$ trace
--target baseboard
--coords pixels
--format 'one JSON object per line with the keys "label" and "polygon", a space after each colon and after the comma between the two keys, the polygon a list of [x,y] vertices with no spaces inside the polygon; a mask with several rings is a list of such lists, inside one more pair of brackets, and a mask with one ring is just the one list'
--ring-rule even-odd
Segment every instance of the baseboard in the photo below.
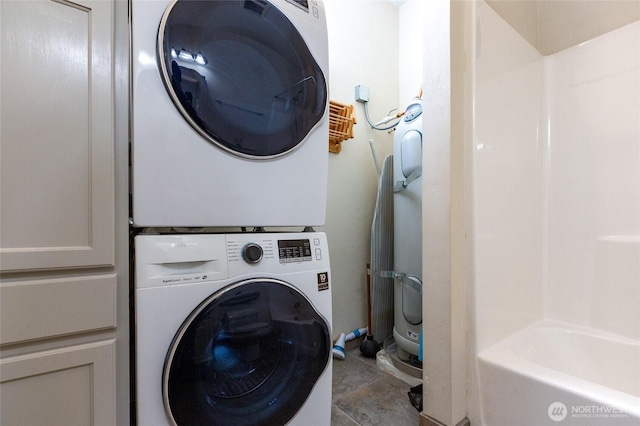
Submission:
{"label": "baseboard", "polygon": [[[447,425],[429,416],[421,411],[419,419],[419,426],[447,426]],[[454,426],[470,426],[470,420],[466,417],[459,422]]]}

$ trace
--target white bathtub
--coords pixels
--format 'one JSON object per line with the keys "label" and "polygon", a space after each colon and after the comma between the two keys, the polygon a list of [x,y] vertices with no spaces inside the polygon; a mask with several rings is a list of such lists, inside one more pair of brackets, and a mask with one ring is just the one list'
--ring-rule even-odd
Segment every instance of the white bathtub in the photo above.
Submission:
{"label": "white bathtub", "polygon": [[540,322],[482,352],[478,356],[480,387],[484,425],[489,426],[589,425],[597,426],[640,425],[640,341],[556,322]]}

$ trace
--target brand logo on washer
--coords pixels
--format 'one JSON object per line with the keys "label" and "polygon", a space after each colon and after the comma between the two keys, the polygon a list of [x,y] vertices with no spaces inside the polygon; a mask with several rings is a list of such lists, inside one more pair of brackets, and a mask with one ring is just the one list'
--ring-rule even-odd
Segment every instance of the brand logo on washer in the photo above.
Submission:
{"label": "brand logo on washer", "polygon": [[171,247],[174,248],[195,247],[197,247],[199,243],[195,242],[180,242],[178,243],[171,243]]}
{"label": "brand logo on washer", "polygon": [[317,274],[318,290],[319,291],[328,290],[329,288],[329,276],[328,272],[322,272]]}

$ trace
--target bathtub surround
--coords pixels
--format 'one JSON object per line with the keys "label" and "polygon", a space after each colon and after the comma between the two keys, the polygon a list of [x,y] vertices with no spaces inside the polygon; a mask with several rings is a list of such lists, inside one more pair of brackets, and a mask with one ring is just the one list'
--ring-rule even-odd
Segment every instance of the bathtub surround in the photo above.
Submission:
{"label": "bathtub surround", "polygon": [[502,425],[553,425],[564,412],[563,424],[625,425],[640,422],[640,383],[639,378],[640,346],[640,137],[640,22],[635,22],[545,57],[484,2],[475,2],[467,9],[473,17],[470,96],[474,103],[473,130],[465,148],[470,158],[468,183],[473,197],[467,201],[473,212],[471,233],[474,274],[471,283],[470,383],[468,407],[471,424]]}
{"label": "bathtub surround", "polygon": [[545,317],[597,328],[640,340],[640,145],[640,22],[635,22],[591,41],[546,58],[549,114],[548,184],[548,272],[545,291]]}
{"label": "bathtub surround", "polygon": [[476,344],[479,352],[542,317],[543,313],[543,295],[541,288],[543,281],[543,248],[544,230],[543,203],[545,143],[537,137],[547,135],[544,105],[543,57],[485,3],[478,3],[477,30],[479,42],[475,57],[475,123],[472,148],[473,168],[475,267],[475,308]]}
{"label": "bathtub surround", "polygon": [[490,8],[480,3],[478,10],[478,31],[481,36],[476,59],[474,157],[476,296],[477,347],[481,351],[538,319],[549,318],[617,333],[635,339],[640,339],[639,291],[640,175],[640,22],[634,23],[554,55],[543,58]]}

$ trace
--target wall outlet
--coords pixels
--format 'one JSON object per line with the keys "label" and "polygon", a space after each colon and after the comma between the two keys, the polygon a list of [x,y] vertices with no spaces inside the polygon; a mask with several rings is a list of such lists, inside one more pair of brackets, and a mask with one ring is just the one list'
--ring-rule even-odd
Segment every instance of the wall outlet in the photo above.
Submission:
{"label": "wall outlet", "polygon": [[362,85],[357,85],[355,88],[355,97],[356,101],[364,103],[369,101],[369,87]]}

